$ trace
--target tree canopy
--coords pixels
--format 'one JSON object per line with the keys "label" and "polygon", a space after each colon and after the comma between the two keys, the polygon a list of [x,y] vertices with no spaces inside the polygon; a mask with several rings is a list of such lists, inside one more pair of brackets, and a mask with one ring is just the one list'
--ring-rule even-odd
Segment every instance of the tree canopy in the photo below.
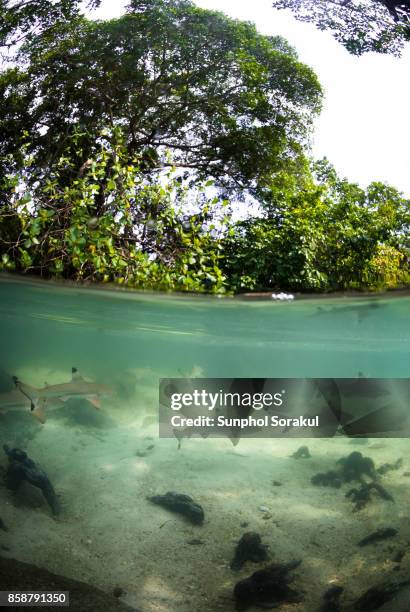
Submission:
{"label": "tree canopy", "polygon": [[376,181],[365,189],[340,177],[326,159],[311,165],[305,165],[298,180],[292,175],[277,176],[270,187],[271,199],[260,218],[249,218],[237,223],[224,242],[225,259],[222,264],[224,273],[236,290],[265,290],[273,286],[295,290],[326,290],[392,287],[404,285],[410,281],[409,266],[410,244],[408,240],[410,225],[410,201],[392,187]]}
{"label": "tree canopy", "polygon": [[[79,0],[0,0],[0,49],[4,52],[23,41],[36,36],[45,31],[52,31],[57,24],[71,23],[73,19],[80,14],[80,10],[83,3]],[[100,4],[100,0],[89,0],[88,7],[95,7]]]}
{"label": "tree canopy", "polygon": [[[260,35],[252,24],[233,20],[218,12],[202,10],[187,0],[133,0],[122,18],[106,21],[88,21],[75,0],[0,2],[3,17],[0,43],[13,46],[13,62],[5,62],[0,72],[0,270],[34,273],[41,276],[125,284],[139,288],[204,291],[217,293],[259,289],[319,290],[398,287],[410,284],[410,203],[394,187],[374,181],[366,190],[340,177],[327,161],[312,163],[308,147],[311,124],[321,105],[321,88],[313,71],[298,60],[296,53],[283,38]],[[258,203],[259,211],[235,222],[231,215],[238,201]],[[404,9],[389,13],[393,21],[402,19]]]}
{"label": "tree canopy", "polygon": [[368,51],[399,54],[405,42],[410,40],[410,0],[273,0],[273,7],[279,9],[291,9],[298,20],[314,23],[320,30],[330,30],[336,39],[343,44],[350,53],[360,55]]}
{"label": "tree canopy", "polygon": [[96,153],[94,134],[108,126],[121,126],[130,156],[142,155],[141,167],[147,171],[172,164],[187,171],[193,179],[214,178],[218,187],[243,194],[244,189],[251,189],[300,153],[301,147],[306,144],[312,119],[321,107],[321,88],[313,71],[298,60],[295,52],[282,38],[261,36],[251,24],[230,19],[221,13],[199,9],[187,0],[158,1],[132,2],[126,15],[112,21],[89,21],[78,17],[68,26],[64,23],[52,35],[46,30],[28,41],[20,51],[20,67],[7,70],[0,77],[1,152],[5,171],[9,173],[18,162],[17,151],[25,144],[27,153],[33,156],[32,168],[47,174],[60,157],[71,135],[76,130],[79,154],[77,170]]}
{"label": "tree canopy", "polygon": [[[73,173],[71,180],[67,182],[67,171],[75,162],[75,138],[51,174],[34,185],[26,186],[25,191],[21,191],[22,177],[17,174],[5,177],[0,187],[9,194],[0,216],[0,250],[3,269],[38,274],[44,277],[54,276],[79,280],[108,281],[155,289],[206,290],[216,292],[225,290],[224,277],[219,266],[221,251],[218,238],[226,223],[226,202],[206,197],[203,186],[198,184],[194,193],[180,182],[172,169],[158,181],[148,180],[140,169],[138,156],[131,160],[120,128],[111,133],[106,131],[98,135],[99,151],[84,174]],[[101,177],[106,178],[102,198],[97,202],[95,196],[100,190]]]}

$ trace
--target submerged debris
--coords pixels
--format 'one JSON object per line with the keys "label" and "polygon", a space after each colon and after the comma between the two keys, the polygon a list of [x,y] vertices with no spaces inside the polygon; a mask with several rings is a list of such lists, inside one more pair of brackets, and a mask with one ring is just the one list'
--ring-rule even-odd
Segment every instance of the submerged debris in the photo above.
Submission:
{"label": "submerged debris", "polygon": [[373,532],[358,542],[358,546],[362,547],[372,543],[377,542],[393,537],[398,534],[398,530],[394,528],[388,527],[386,528],[380,528],[374,532]]}
{"label": "submerged debris", "polygon": [[342,608],[339,600],[344,590],[344,587],[336,585],[333,585],[327,589],[323,596],[324,602],[319,612],[341,612]]}
{"label": "submerged debris", "polygon": [[5,483],[8,488],[15,492],[25,480],[41,490],[54,515],[60,514],[60,507],[54,489],[45,472],[41,469],[29,458],[25,452],[17,448],[11,449],[6,445],[3,445],[4,450],[8,457],[9,462],[5,477]]}
{"label": "submerged debris", "polygon": [[364,476],[367,476],[373,479],[376,477],[375,467],[372,459],[368,457],[364,457],[361,452],[355,451],[344,458],[339,459],[337,463],[341,466],[341,473],[342,479],[346,482],[350,482],[354,480],[361,482]]}
{"label": "submerged debris", "polygon": [[258,533],[252,532],[247,532],[240,539],[236,547],[234,557],[230,565],[231,569],[238,570],[242,568],[246,561],[261,562],[267,560],[268,556],[267,550],[268,546],[262,544],[261,537]]}
{"label": "submerged debris", "polygon": [[290,456],[296,459],[305,458],[311,458],[311,455],[307,446],[302,446]]}
{"label": "submerged debris", "polygon": [[302,563],[299,559],[285,564],[278,564],[274,563],[261,570],[254,573],[249,577],[238,582],[234,588],[234,595],[237,611],[243,611],[254,605],[265,608],[274,607],[283,602],[300,602],[303,598],[301,593],[291,588],[289,584],[294,578],[288,574]]}
{"label": "submerged debris", "polygon": [[203,508],[187,495],[173,492],[168,492],[164,495],[159,495],[147,497],[147,499],[153,503],[161,506],[173,512],[180,513],[193,523],[196,524],[202,524],[204,521],[204,513]]}
{"label": "submerged debris", "polygon": [[346,493],[346,497],[351,499],[355,504],[354,511],[358,511],[364,508],[371,499],[371,492],[374,491],[383,499],[394,502],[393,498],[386,490],[383,486],[375,482],[369,483],[363,483],[359,489],[353,488]]}
{"label": "submerged debris", "polygon": [[342,484],[342,480],[339,473],[334,470],[331,470],[325,473],[319,473],[315,475],[311,478],[311,483],[315,485],[323,486],[327,486],[336,488],[340,488]]}
{"label": "submerged debris", "polygon": [[376,471],[379,475],[384,475],[390,471],[400,469],[403,465],[403,459],[399,458],[396,462],[392,464],[386,463],[380,466]]}
{"label": "submerged debris", "polygon": [[[374,492],[380,497],[385,500],[394,501],[392,496],[377,480],[380,472],[375,470],[374,461],[369,457],[364,457],[360,452],[354,451],[346,457],[342,458],[337,461],[338,469],[314,475],[311,479],[312,484],[340,488],[343,483],[348,482],[357,481],[361,484],[359,488],[352,488],[346,493],[346,497],[351,499],[355,505],[354,511],[362,510],[371,499],[371,493]],[[371,482],[366,482],[365,476],[371,479]],[[396,461],[397,468],[392,469],[397,469],[401,466]],[[385,464],[384,469],[390,464]]]}
{"label": "submerged debris", "polygon": [[355,609],[362,611],[372,611],[377,609],[386,603],[392,600],[397,593],[403,588],[410,585],[410,580],[394,581],[387,580],[368,589],[355,603]]}
{"label": "submerged debris", "polygon": [[350,482],[355,479],[362,483],[364,475],[374,478],[376,477],[373,460],[368,457],[363,457],[362,453],[355,451],[346,457],[343,457],[336,462],[340,466],[338,470],[332,470],[314,475],[311,480],[312,484],[321,485],[327,487],[334,487],[339,489],[343,482]]}

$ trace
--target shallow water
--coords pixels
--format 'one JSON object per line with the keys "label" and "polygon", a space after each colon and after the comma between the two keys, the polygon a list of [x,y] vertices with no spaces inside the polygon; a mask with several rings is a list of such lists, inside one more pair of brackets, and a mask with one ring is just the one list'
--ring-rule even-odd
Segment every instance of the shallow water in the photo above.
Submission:
{"label": "shallow water", "polygon": [[[158,383],[160,377],[331,377],[410,378],[410,296],[309,299],[286,303],[172,296],[84,289],[1,278],[0,283],[0,393],[13,390],[12,375],[36,388],[69,382],[73,366],[88,380],[111,387],[113,394],[104,398],[98,411],[87,400],[74,398],[47,412],[47,421],[42,425],[30,412],[30,407],[0,415],[0,442],[24,449],[47,473],[58,494],[63,511],[55,519],[38,490],[26,485],[16,494],[0,487],[0,515],[9,530],[0,532],[1,553],[95,585],[108,592],[118,585],[125,590],[124,601],[143,612],[234,611],[233,589],[236,582],[264,566],[250,561],[238,573],[229,569],[236,543],[246,530],[260,533],[273,561],[283,564],[297,558],[303,562],[294,572],[293,588],[304,593],[301,603],[282,603],[282,610],[309,611],[319,609],[324,591],[333,583],[345,587],[341,602],[346,610],[369,587],[383,579],[406,578],[410,568],[409,476],[410,448],[408,439],[312,439],[241,440],[235,448],[226,438],[184,440],[180,451],[174,439],[158,439]],[[372,495],[371,503],[356,513],[345,493],[354,485],[344,484],[340,489],[313,486],[310,481],[313,474],[335,468],[337,460],[358,449],[378,466],[404,459],[401,468],[387,472],[380,480],[395,502]],[[150,503],[145,497],[170,491],[188,494],[204,507],[205,523],[195,527],[184,519]],[[399,533],[391,539],[361,549],[356,542],[377,528],[393,526]],[[408,610],[410,590],[405,588],[381,610]],[[295,459],[289,456],[302,444],[309,444],[311,459]],[[406,552],[400,564],[392,560],[402,548]],[[7,467],[7,458],[3,455],[0,466]]]}

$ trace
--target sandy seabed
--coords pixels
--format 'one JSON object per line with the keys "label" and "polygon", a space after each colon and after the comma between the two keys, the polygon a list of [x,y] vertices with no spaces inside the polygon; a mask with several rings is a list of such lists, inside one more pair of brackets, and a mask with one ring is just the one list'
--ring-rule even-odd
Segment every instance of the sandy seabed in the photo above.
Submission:
{"label": "sandy seabed", "polygon": [[[38,424],[31,415],[7,415],[1,419],[0,442],[23,448],[47,473],[61,499],[62,511],[58,519],[52,516],[39,491],[27,485],[16,495],[0,486],[0,515],[9,531],[0,531],[2,554],[93,585],[110,593],[116,585],[125,590],[123,601],[142,612],[229,612],[234,610],[233,584],[264,566],[249,562],[237,573],[229,569],[236,543],[245,531],[257,531],[269,548],[271,560],[282,563],[301,558],[302,564],[295,570],[293,587],[304,592],[303,603],[280,605],[282,612],[319,610],[324,591],[334,583],[345,587],[341,601],[345,610],[353,609],[353,603],[366,589],[387,577],[408,578],[410,567],[410,476],[410,441],[406,439],[371,439],[362,444],[344,438],[326,439],[243,439],[235,448],[226,438],[184,440],[180,451],[174,439],[159,439],[151,397],[151,419],[127,402],[111,406],[108,399],[99,413],[85,403],[73,401],[50,415],[45,425]],[[377,466],[403,458],[403,467],[384,475],[381,482],[395,499],[394,503],[376,497],[366,508],[356,513],[345,493],[352,485],[345,484],[339,489],[316,487],[309,482],[313,474],[333,469],[337,460],[356,449],[373,459]],[[206,511],[203,526],[193,526],[183,518],[149,502],[147,496],[174,491],[192,496]],[[395,527],[399,533],[394,538],[362,548],[356,543],[378,527]],[[410,591],[408,587],[379,610],[395,612],[409,610]],[[291,454],[304,443],[309,447],[311,459],[293,459]],[[407,551],[400,565],[392,560],[399,549]],[[5,455],[0,460],[4,469],[8,463]],[[190,544],[190,540],[201,540],[202,544]]]}

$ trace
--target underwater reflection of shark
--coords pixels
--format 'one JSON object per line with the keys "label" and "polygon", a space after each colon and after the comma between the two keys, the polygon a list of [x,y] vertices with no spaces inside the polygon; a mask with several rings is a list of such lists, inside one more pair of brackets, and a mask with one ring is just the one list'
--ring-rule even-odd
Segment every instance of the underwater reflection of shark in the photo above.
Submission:
{"label": "underwater reflection of shark", "polygon": [[108,386],[92,382],[87,381],[81,376],[76,368],[72,368],[72,378],[70,382],[52,385],[47,385],[42,388],[36,388],[26,384],[14,376],[14,381],[17,389],[28,398],[31,400],[31,406],[33,414],[43,423],[46,419],[45,410],[52,408],[57,408],[63,406],[65,402],[71,399],[85,399],[89,402],[96,408],[100,408],[102,398],[111,396],[114,392]]}

